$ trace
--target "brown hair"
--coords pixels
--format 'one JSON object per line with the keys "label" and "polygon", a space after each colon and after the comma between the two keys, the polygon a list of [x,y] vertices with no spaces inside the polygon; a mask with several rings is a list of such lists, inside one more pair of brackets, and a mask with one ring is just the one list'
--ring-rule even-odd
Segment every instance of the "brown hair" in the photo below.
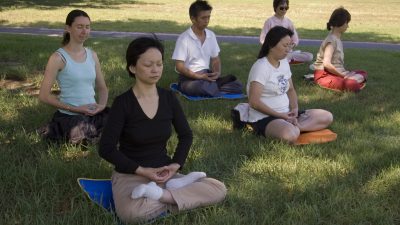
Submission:
{"label": "brown hair", "polygon": [[[81,10],[75,9],[76,10],[72,10],[67,16],[66,20],[65,25],[71,26],[72,24],[75,20],[75,18],[80,16],[87,17],[90,21],[90,18],[87,13]],[[70,40],[70,35],[68,32],[64,31],[62,43],[63,47],[64,46],[68,44]]]}
{"label": "brown hair", "polygon": [[349,12],[343,7],[338,7],[340,8],[335,9],[332,14],[327,24],[327,30],[331,30],[332,27],[339,27],[345,24],[345,23],[349,23],[351,20],[351,16]]}

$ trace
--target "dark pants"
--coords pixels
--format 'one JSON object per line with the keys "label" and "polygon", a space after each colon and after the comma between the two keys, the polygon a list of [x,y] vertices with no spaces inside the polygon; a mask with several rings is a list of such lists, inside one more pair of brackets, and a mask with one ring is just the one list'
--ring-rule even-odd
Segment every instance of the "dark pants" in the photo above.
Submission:
{"label": "dark pants", "polygon": [[221,96],[221,94],[218,87],[216,82],[212,82],[204,80],[187,80],[183,81],[180,81],[178,85],[179,90],[184,93],[191,96],[209,96],[216,97]]}
{"label": "dark pants", "polygon": [[79,115],[71,115],[62,113],[57,110],[54,114],[52,120],[46,125],[38,130],[40,135],[47,140],[59,142],[69,141],[69,142],[74,144],[84,142],[97,143],[108,117],[109,108],[107,106],[104,110],[93,116]]}
{"label": "dark pants", "polygon": [[[224,76],[219,78],[215,81],[199,80],[191,79],[187,78],[182,75],[180,75],[178,86],[179,90],[184,93],[191,96],[205,96],[218,97],[222,95],[227,93],[236,94],[241,94],[242,92],[243,86],[241,82],[237,80],[235,76],[231,75]],[[208,71],[201,71],[204,72],[210,72]]]}

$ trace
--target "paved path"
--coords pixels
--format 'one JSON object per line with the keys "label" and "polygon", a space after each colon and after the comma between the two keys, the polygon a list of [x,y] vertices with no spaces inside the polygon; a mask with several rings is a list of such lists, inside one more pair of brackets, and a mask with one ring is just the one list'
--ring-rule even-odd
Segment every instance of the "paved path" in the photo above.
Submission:
{"label": "paved path", "polygon": [[[32,27],[0,27],[0,33],[6,33],[23,34],[36,35],[59,36],[63,35],[63,29],[36,28]],[[358,42],[344,41],[343,43],[345,48],[380,49],[385,50],[400,51],[400,44],[381,43],[369,42]],[[91,31],[91,36],[94,37],[124,38],[128,37],[133,38],[140,36],[150,36],[154,35],[150,33],[132,32],[102,31]],[[218,40],[221,42],[225,42],[247,44],[258,44],[258,37],[252,36],[237,36],[221,35],[217,35]],[[322,40],[301,39],[300,44],[302,46],[320,46]],[[159,39],[164,40],[176,40],[179,34],[159,33],[155,33]]]}

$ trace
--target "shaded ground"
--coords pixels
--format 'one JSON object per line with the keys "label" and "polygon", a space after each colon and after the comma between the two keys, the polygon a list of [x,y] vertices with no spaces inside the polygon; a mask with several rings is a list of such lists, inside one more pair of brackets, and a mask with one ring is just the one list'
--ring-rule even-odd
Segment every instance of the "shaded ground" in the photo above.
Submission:
{"label": "shaded ground", "polygon": [[[27,80],[19,76],[7,75],[4,79],[0,79],[0,89],[5,89],[10,91],[17,92],[25,93],[29,95],[36,96],[39,94],[39,89],[35,84],[33,81]],[[5,62],[1,62],[0,60],[0,66],[3,67],[12,67],[21,65],[21,63],[19,62],[11,62],[13,61]]]}
{"label": "shaded ground", "polygon": [[[19,94],[33,96],[38,96],[39,94],[39,89],[40,89],[39,85],[35,80],[29,79],[16,75],[11,74],[7,74],[5,77],[1,77],[0,80],[0,89],[5,89],[12,92],[16,94]],[[0,66],[3,67],[9,67],[18,66],[22,64],[19,62],[6,62],[0,61]],[[55,89],[51,91],[54,94],[59,94],[59,90]]]}
{"label": "shaded ground", "polygon": [[[135,38],[139,36],[151,36],[156,35],[159,39],[164,40],[176,40],[179,34],[165,33],[154,33],[132,32],[103,31],[91,31],[91,36],[94,37],[122,38]],[[35,35],[61,36],[63,32],[63,29],[35,28],[35,27],[0,27],[0,33],[26,34]],[[383,43],[369,42],[361,42],[343,41],[344,47],[347,48],[375,49],[389,50],[394,51],[400,51],[400,44]],[[223,42],[237,43],[244,44],[259,44],[259,36],[244,36],[222,35],[217,35],[218,41]],[[322,40],[310,39],[300,39],[300,46],[320,46]]]}
{"label": "shaded ground", "polygon": [[[39,85],[34,82],[34,81],[16,76],[9,75],[0,79],[0,89],[5,89],[17,93],[26,94],[32,96],[37,96],[39,93]],[[92,31],[91,34],[94,37],[119,38],[134,38],[140,36],[152,36],[156,35],[160,40],[176,40],[179,34],[161,33],[153,33],[131,32],[101,31]],[[30,27],[0,27],[0,33],[24,34],[33,35],[60,36],[62,35],[63,31],[62,29],[36,28]],[[356,42],[344,41],[344,47],[347,48],[378,49],[396,51],[400,51],[400,44],[379,43],[367,42]],[[252,36],[239,36],[217,35],[218,40],[221,42],[225,42],[245,44],[258,44],[258,37]],[[322,40],[302,39],[300,44],[303,46],[319,46]],[[21,65],[21,63],[9,61],[5,62],[0,62],[0,66],[5,67],[5,66],[12,67]],[[57,90],[52,91],[56,94],[60,91]]]}

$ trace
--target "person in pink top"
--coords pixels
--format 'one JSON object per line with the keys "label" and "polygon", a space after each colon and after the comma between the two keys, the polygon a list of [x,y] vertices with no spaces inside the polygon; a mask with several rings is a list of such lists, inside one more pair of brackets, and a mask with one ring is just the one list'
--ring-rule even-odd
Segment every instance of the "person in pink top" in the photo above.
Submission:
{"label": "person in pink top", "polygon": [[287,28],[293,32],[293,36],[291,37],[292,41],[292,51],[288,54],[287,58],[290,63],[294,63],[311,62],[313,59],[313,54],[308,52],[303,52],[299,50],[293,50],[294,47],[298,46],[299,40],[298,34],[291,20],[284,16],[289,8],[289,0],[273,0],[273,6],[275,14],[271,17],[266,20],[260,35],[260,43],[263,44],[266,35],[270,29],[276,26],[281,26]]}

